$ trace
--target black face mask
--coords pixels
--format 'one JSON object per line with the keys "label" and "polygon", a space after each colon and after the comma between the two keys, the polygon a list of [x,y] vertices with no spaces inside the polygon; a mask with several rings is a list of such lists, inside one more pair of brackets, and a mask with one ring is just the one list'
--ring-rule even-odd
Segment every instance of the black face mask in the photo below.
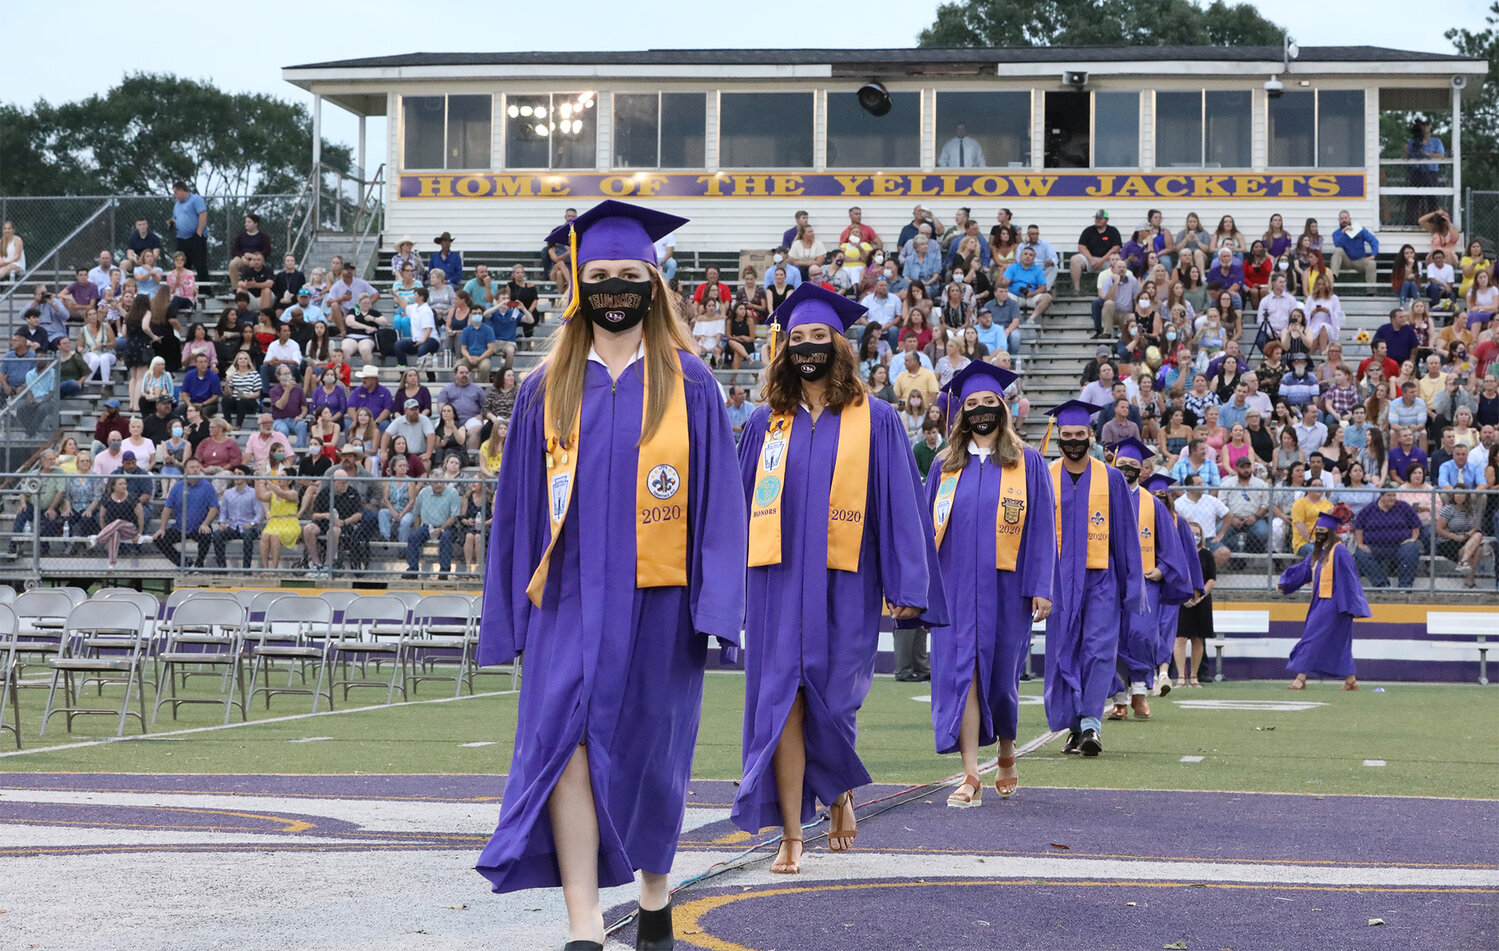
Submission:
{"label": "black face mask", "polygon": [[1140,475],[1140,470],[1133,467],[1117,467],[1121,473],[1125,478],[1128,485],[1134,486]]}
{"label": "black face mask", "polygon": [[1059,446],[1063,454],[1072,461],[1078,461],[1086,456],[1090,447],[1090,440],[1084,439],[1059,439]]}
{"label": "black face mask", "polygon": [[602,282],[579,282],[579,310],[598,328],[614,332],[625,331],[639,324],[645,317],[651,305],[653,285],[651,281],[632,282],[619,278],[611,278]]}
{"label": "black face mask", "polygon": [[831,370],[834,356],[834,343],[830,340],[822,343],[806,342],[791,345],[787,348],[789,360],[797,370],[800,379],[808,381],[817,381],[827,376]]}
{"label": "black face mask", "polygon": [[962,409],[962,414],[969,430],[976,435],[986,436],[996,431],[999,425],[999,408],[995,406],[980,405],[975,407]]}

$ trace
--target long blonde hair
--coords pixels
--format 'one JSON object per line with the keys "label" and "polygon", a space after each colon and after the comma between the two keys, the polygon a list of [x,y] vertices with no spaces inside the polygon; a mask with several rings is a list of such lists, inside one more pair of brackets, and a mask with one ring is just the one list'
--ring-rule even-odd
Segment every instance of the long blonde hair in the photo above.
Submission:
{"label": "long blonde hair", "polygon": [[[646,369],[650,383],[640,439],[642,443],[654,434],[667,410],[673,388],[663,383],[682,372],[678,350],[694,352],[695,346],[677,312],[676,298],[657,268],[647,264],[655,292],[643,324]],[[589,349],[593,341],[593,325],[580,314],[571,319],[560,331],[551,335],[551,346],[538,368],[544,375],[546,399],[559,433],[569,434],[580,408]]]}
{"label": "long blonde hair", "polygon": [[[1012,424],[1010,410],[1001,393],[998,408],[1000,418],[997,432],[998,436],[992,455],[993,461],[1004,468],[1009,468],[1023,461],[1024,444]],[[949,408],[953,424],[942,459],[942,471],[948,473],[959,471],[967,465],[972,434],[962,412],[962,406]]]}

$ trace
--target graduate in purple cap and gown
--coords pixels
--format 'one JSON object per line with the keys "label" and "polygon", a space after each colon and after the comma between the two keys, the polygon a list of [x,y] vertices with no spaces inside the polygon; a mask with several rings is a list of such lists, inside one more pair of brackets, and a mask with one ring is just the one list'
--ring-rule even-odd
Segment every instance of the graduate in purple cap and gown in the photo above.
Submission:
{"label": "graduate in purple cap and gown", "polygon": [[[1153,457],[1154,451],[1136,438],[1129,437],[1111,446],[1115,454],[1114,465],[1124,476],[1135,499],[1146,612],[1124,616],[1114,683],[1114,707],[1107,720],[1126,720],[1132,707],[1136,719],[1150,719],[1151,713],[1146,697],[1157,671],[1163,608],[1168,604],[1180,605],[1192,597],[1187,556],[1180,548],[1180,537],[1168,506],[1153,493],[1171,484],[1170,478],[1155,474],[1142,481],[1140,475],[1144,460]],[[1195,548],[1189,554],[1195,563]]]}
{"label": "graduate in purple cap and gown", "polygon": [[871,684],[884,605],[887,601],[895,618],[942,625],[947,620],[936,570],[931,520],[904,428],[892,406],[869,397],[858,377],[856,356],[842,333],[865,312],[864,307],[806,281],[773,314],[772,339],[785,327],[786,347],[777,349],[767,366],[763,405],[743,428],[739,454],[744,491],[751,502],[745,637],[746,699],[743,727],[743,775],[730,818],[750,833],[771,825],[782,826],[784,839],[771,871],[791,874],[800,871],[802,827],[813,818],[815,800],[831,806],[830,848],[840,852],[852,846],[856,832],[852,789],[872,781],[856,751],[857,712]]}
{"label": "graduate in purple cap and gown", "polygon": [[672,948],[668,879],[683,819],[710,636],[737,645],[742,624],[746,514],[731,426],[713,374],[697,356],[658,269],[652,243],[685,221],[621,202],[605,201],[546,239],[574,249],[574,294],[550,354],[520,386],[498,482],[480,625],[478,662],[490,666],[525,656],[514,751],[496,830],[477,866],[496,892],[561,885],[569,917],[569,951],[599,951],[604,939],[599,888],[625,884],[642,872],[637,948]]}
{"label": "graduate in purple cap and gown", "polygon": [[1358,686],[1351,646],[1354,618],[1371,616],[1353,557],[1339,540],[1339,531],[1351,515],[1349,508],[1342,504],[1320,515],[1315,523],[1312,550],[1304,561],[1288,568],[1279,578],[1279,591],[1288,595],[1310,583],[1312,595],[1302,636],[1292,651],[1286,668],[1296,676],[1288,689],[1305,689],[1307,675],[1311,673],[1344,678],[1343,690],[1356,690]]}
{"label": "graduate in purple cap and gown", "polygon": [[937,457],[927,479],[927,497],[933,516],[938,558],[950,623],[931,629],[932,715],[937,753],[960,752],[965,779],[948,798],[948,806],[963,808],[981,805],[983,789],[978,773],[978,748],[999,742],[997,793],[1007,799],[1018,786],[1014,742],[1017,735],[1020,676],[1030,647],[1033,621],[1044,621],[1051,612],[1056,566],[1055,510],[1049,473],[1043,455],[1021,442],[1002,394],[1018,374],[976,359],[959,371],[943,390],[949,398],[951,428],[946,451]]}
{"label": "graduate in purple cap and gown", "polygon": [[[1160,644],[1156,653],[1157,669],[1153,695],[1167,696],[1170,691],[1169,667],[1174,655],[1182,608],[1197,604],[1204,596],[1204,582],[1200,560],[1197,554],[1198,545],[1189,520],[1176,512],[1170,496],[1170,488],[1175,485],[1166,475],[1154,474],[1146,480],[1144,487],[1161,501],[1170,515],[1178,535],[1179,545],[1190,577],[1188,581],[1193,594],[1181,604],[1163,600],[1160,607]],[[1184,685],[1185,672],[1179,665],[1178,672],[1179,685]]]}
{"label": "graduate in purple cap and gown", "polygon": [[1063,455],[1049,466],[1058,513],[1059,554],[1053,609],[1047,621],[1044,696],[1049,728],[1070,733],[1062,752],[1096,757],[1102,750],[1101,721],[1114,676],[1119,641],[1126,614],[1141,614],[1145,608],[1135,504],[1122,473],[1088,454],[1094,438],[1090,420],[1099,407],[1071,399],[1050,411]]}

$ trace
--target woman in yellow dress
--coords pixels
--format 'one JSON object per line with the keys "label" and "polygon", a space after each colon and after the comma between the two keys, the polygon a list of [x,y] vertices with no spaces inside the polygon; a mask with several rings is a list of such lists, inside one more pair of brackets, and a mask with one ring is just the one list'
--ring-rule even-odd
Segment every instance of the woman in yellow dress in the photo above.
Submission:
{"label": "woman in yellow dress", "polygon": [[266,477],[256,481],[257,497],[266,508],[268,517],[260,538],[261,565],[264,569],[279,569],[282,548],[295,549],[301,534],[301,525],[296,516],[299,506],[299,496],[296,486],[287,473],[284,461],[279,463],[273,459],[267,463]]}

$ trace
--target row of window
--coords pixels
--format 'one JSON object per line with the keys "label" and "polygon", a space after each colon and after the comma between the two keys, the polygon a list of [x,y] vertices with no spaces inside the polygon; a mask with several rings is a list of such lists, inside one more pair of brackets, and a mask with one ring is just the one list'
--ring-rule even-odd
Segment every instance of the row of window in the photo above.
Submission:
{"label": "row of window", "polygon": [[[1252,94],[1249,90],[1155,91],[1155,163],[1158,168],[1243,168],[1252,166]],[[1361,168],[1365,159],[1363,90],[1292,90],[1268,101],[1268,164],[1272,167]],[[1139,166],[1140,92],[1046,91],[1044,101],[1044,166],[1050,168],[1134,168]],[[814,163],[814,98],[812,92],[723,92],[718,95],[718,164],[724,168],[811,168]],[[612,93],[612,167],[620,169],[696,169],[705,167],[708,92]],[[941,92],[936,93],[937,163],[944,167],[1022,168],[1031,166],[1032,96],[1026,91]],[[504,169],[594,169],[596,162],[597,96],[595,92],[504,96]],[[403,96],[403,169],[490,170],[494,97],[487,95]],[[876,118],[860,106],[854,92],[826,92],[826,165],[831,168],[896,169],[920,166],[921,104],[918,92],[894,92],[889,114]]]}

